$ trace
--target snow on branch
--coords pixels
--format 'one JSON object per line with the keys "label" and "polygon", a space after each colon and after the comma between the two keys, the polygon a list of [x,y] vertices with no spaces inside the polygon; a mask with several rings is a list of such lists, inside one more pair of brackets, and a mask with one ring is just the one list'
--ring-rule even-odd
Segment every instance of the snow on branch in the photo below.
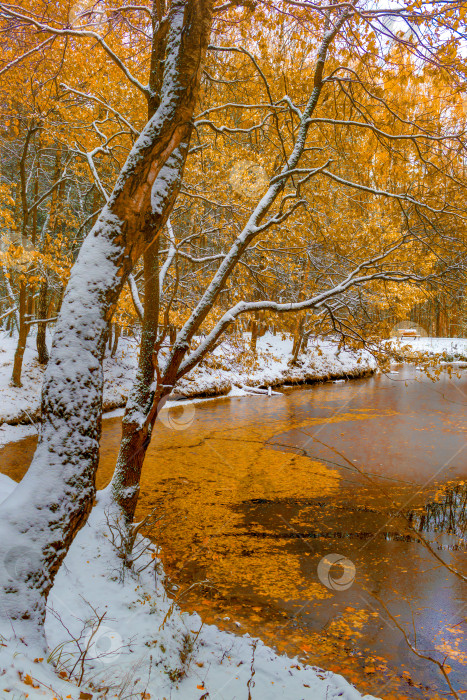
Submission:
{"label": "snow on branch", "polygon": [[82,92],[63,83],[59,86],[67,92],[70,92],[84,98],[85,99],[89,99],[103,106],[108,110],[117,116],[130,130],[135,136],[139,136],[139,131],[117,110],[106,102],[97,97],[97,96]]}
{"label": "snow on branch", "polygon": [[433,213],[440,214],[438,213],[451,214],[464,219],[466,218],[445,205],[440,209],[436,209],[421,201],[417,200],[405,193],[392,193],[387,191],[369,187],[362,184],[346,180],[334,174],[327,170],[321,170],[321,174],[339,183],[349,187],[357,189],[376,195],[404,201],[408,202],[416,206],[424,208]]}
{"label": "snow on branch", "polygon": [[[321,123],[334,125],[356,127],[367,128],[369,129],[379,136],[393,140],[404,140],[427,139],[433,141],[442,141],[450,139],[458,139],[464,135],[466,131],[462,131],[456,134],[448,134],[441,136],[435,136],[427,133],[415,134],[390,134],[379,129],[374,125],[368,122],[363,122],[348,120],[343,120],[328,118],[311,118],[309,121],[310,124],[319,124]],[[415,122],[413,126],[417,126]]]}
{"label": "snow on branch", "polygon": [[147,98],[150,94],[149,88],[136,79],[132,74],[121,58],[115,53],[105,41],[101,35],[93,31],[82,29],[73,29],[68,27],[60,29],[39,21],[34,17],[29,14],[24,14],[3,3],[0,3],[0,14],[3,14],[6,18],[20,22],[34,27],[44,34],[50,34],[56,37],[65,37],[88,38],[94,39],[102,48],[108,56],[118,67],[129,81],[135,87]]}
{"label": "snow on branch", "polygon": [[128,283],[134,306],[140,321],[142,321],[144,316],[144,309],[140,299],[138,290],[134,276],[131,272],[128,276]]}

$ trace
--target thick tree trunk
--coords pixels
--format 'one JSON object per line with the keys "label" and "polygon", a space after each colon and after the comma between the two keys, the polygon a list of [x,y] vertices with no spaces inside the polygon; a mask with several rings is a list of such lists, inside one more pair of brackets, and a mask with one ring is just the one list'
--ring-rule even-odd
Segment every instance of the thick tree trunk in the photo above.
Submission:
{"label": "thick tree trunk", "polygon": [[42,625],[44,618],[46,600],[56,573],[77,531],[86,522],[95,494],[95,475],[98,463],[103,387],[102,365],[107,329],[123,286],[136,261],[164,225],[178,191],[191,125],[211,24],[211,0],[174,0],[169,13],[169,31],[160,106],[135,143],[108,202],[83,244],[70,276],[56,327],[42,392],[42,429],[37,449],[27,474],[13,493],[0,507],[0,561],[14,563],[0,568],[0,600],[3,611],[0,632],[9,638],[12,634],[44,644]]}

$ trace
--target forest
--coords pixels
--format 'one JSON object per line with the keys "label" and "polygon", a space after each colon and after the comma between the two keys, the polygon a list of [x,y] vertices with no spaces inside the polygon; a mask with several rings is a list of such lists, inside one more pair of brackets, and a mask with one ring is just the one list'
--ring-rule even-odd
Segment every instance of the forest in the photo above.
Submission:
{"label": "forest", "polygon": [[[0,392],[0,687],[4,698],[305,698],[461,698],[466,659],[465,612],[465,426],[467,347],[467,79],[466,4],[455,0],[344,0],[153,0],[133,5],[111,0],[0,0]],[[356,549],[333,560],[338,542],[309,550],[319,563],[310,582],[303,556],[270,544],[285,521],[302,543],[305,524],[323,531],[382,532],[386,541],[417,545],[431,567],[452,577],[457,620],[446,615],[436,645],[425,627],[416,636],[414,620],[406,626],[378,585],[371,587],[371,607],[348,599],[326,640],[304,626],[291,647],[273,620],[305,598],[325,606],[330,591],[344,602],[348,570],[360,571]],[[409,438],[399,426],[370,429],[371,420],[406,414],[399,397],[381,405],[373,392],[359,404],[358,392],[389,381],[437,392],[450,404],[410,394]],[[370,628],[372,615],[389,619],[398,658],[368,643],[356,663],[349,642]],[[396,445],[398,465],[376,475],[367,441],[378,444],[384,462],[388,444]],[[361,512],[376,512],[374,523],[332,520],[361,497]],[[312,449],[286,436],[313,427]],[[120,411],[110,458],[106,447],[115,408]],[[341,566],[340,575],[323,584],[323,567]],[[348,470],[363,493],[352,497],[345,475]],[[111,644],[102,661],[96,639]],[[240,631],[218,621],[232,618]]]}

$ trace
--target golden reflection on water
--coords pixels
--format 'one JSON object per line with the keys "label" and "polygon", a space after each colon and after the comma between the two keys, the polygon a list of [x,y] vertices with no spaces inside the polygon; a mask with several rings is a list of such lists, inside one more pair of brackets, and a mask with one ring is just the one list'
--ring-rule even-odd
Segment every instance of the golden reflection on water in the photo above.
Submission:
{"label": "golden reflection on water", "polygon": [[[204,621],[262,637],[266,642],[312,663],[341,673],[363,690],[385,698],[445,697],[436,690],[419,689],[420,679],[411,678],[411,657],[397,658],[397,637],[386,626],[364,586],[388,599],[392,596],[403,619],[410,620],[412,600],[421,610],[427,601],[416,595],[430,589],[434,606],[447,604],[436,600],[437,591],[447,590],[457,600],[458,590],[406,536],[405,522],[392,514],[409,501],[413,509],[431,500],[439,485],[432,477],[448,444],[456,451],[465,427],[463,414],[447,413],[415,386],[416,401],[397,386],[377,379],[291,392],[280,397],[254,397],[247,399],[219,399],[195,406],[194,422],[183,430],[173,430],[158,421],[144,466],[137,520],[156,507],[164,514],[159,531],[152,533],[160,545],[169,579],[178,584],[178,600],[187,609],[198,609]],[[316,574],[319,558],[336,550],[356,562],[357,582],[345,595],[326,588]],[[120,438],[120,419],[105,420],[97,485],[101,489],[111,479]],[[19,480],[28,462],[24,453],[33,454],[34,440],[26,440],[1,452],[2,470]],[[446,649],[452,641],[443,638],[438,646]],[[450,472],[442,473],[439,482],[446,482]],[[175,422],[183,407],[173,409]],[[400,684],[404,667],[407,680]],[[360,466],[351,469],[358,456]],[[381,689],[381,677],[385,680],[384,694]],[[420,488],[428,480],[428,489]]]}
{"label": "golden reflection on water", "polygon": [[[347,428],[360,422],[397,415],[395,411],[377,412],[368,408],[350,411],[326,407],[322,416],[307,416],[303,419],[287,410],[278,410],[277,403],[251,406],[236,421],[217,419],[214,427],[204,414],[191,429],[176,434],[161,425],[157,432],[145,465],[137,518],[144,517],[157,503],[165,515],[161,530],[153,535],[162,546],[165,565],[173,581],[181,585],[179,600],[188,609],[202,609],[203,620],[239,631],[226,616],[241,622],[242,630],[258,635],[281,650],[299,655],[309,662],[329,667],[332,658],[335,669],[364,687],[361,665],[349,656],[347,645],[360,636],[368,619],[378,614],[349,604],[331,620],[324,634],[294,627],[294,618],[309,600],[314,605],[334,596],[303,563],[309,556],[311,569],[315,570],[315,553],[291,548],[287,536],[309,524],[310,508],[295,509],[305,496],[307,501],[337,498],[342,484],[342,472],[303,455],[274,449],[266,443],[280,432],[325,424],[346,424]],[[280,522],[285,538],[277,537],[278,522],[268,524],[263,516],[256,519],[250,508],[267,501],[292,505],[294,516]],[[377,673],[386,668],[383,658],[368,658],[367,668]],[[305,393],[296,402],[307,407],[309,400]],[[209,582],[196,588],[189,588],[192,582]]]}
{"label": "golden reflection on water", "polygon": [[[264,422],[245,421],[244,425],[211,430],[209,424],[196,426],[197,440],[193,441],[187,431],[176,436],[164,426],[160,427],[161,435],[156,437],[156,443],[162,442],[159,450],[155,444],[145,465],[141,488],[141,497],[137,517],[141,517],[154,507],[155,499],[166,514],[166,525],[160,536],[168,561],[179,571],[186,568],[189,561],[196,561],[196,568],[222,593],[254,589],[256,595],[275,600],[307,597],[326,598],[330,594],[319,581],[311,582],[302,575],[299,555],[283,551],[281,544],[261,537],[267,528],[246,518],[241,506],[245,503],[264,500],[300,500],[305,494],[308,499],[331,497],[338,493],[341,477],[337,470],[304,456],[271,449],[265,443],[279,431],[302,426],[300,421],[280,423],[276,418],[268,424],[266,415]],[[330,418],[309,419],[302,425],[318,424],[324,420],[333,422],[371,420],[372,413],[347,412]],[[164,450],[165,436],[170,442],[170,448]],[[153,458],[155,448],[158,458]]]}

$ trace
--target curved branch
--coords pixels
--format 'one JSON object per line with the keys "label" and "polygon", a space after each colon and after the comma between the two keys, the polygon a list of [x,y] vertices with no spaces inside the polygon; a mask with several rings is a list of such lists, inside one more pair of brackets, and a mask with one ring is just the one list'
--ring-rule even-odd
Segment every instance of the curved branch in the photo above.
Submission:
{"label": "curved branch", "polygon": [[33,26],[41,32],[55,36],[64,37],[90,38],[95,40],[123,73],[126,77],[146,98],[150,96],[150,90],[135,78],[124,63],[99,34],[95,32],[87,30],[77,30],[69,28],[63,29],[58,29],[42,22],[41,22],[30,16],[11,9],[12,8],[1,3],[0,10],[6,17]]}

